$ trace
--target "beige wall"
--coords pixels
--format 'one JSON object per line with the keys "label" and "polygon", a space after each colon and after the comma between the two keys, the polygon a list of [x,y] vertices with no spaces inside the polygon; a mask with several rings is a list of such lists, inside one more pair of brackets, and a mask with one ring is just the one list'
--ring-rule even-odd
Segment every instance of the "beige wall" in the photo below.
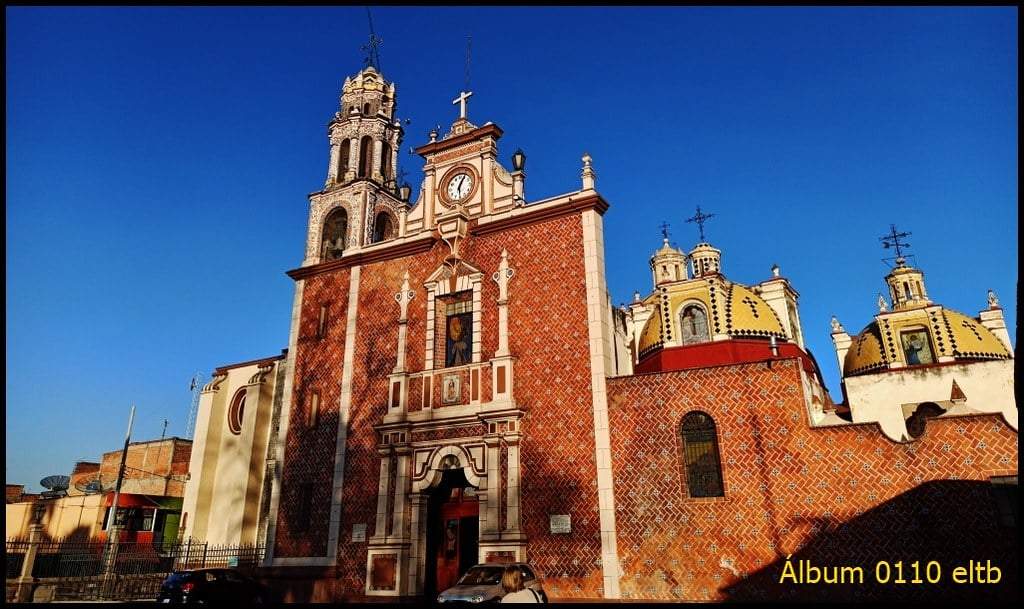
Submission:
{"label": "beige wall", "polygon": [[45,535],[51,538],[79,537],[84,540],[93,538],[99,532],[100,524],[102,494],[75,496],[43,501],[6,504],[6,525],[5,534],[6,538],[19,537],[27,537],[34,506],[41,505],[45,510],[42,522]]}
{"label": "beige wall", "polygon": [[[202,393],[196,424],[189,480],[186,486],[183,512],[187,514],[183,536],[218,544],[251,544],[257,541],[259,526],[259,513],[263,487],[278,365],[283,361],[279,359],[262,375],[259,362],[220,371]],[[245,391],[246,398],[240,434],[231,433],[227,423],[228,409],[237,391]]]}
{"label": "beige wall", "polygon": [[[926,402],[934,402],[949,410],[948,414],[1001,413],[1008,424],[1016,431],[1018,425],[1016,404],[1014,400],[1014,360],[994,360],[918,368],[890,370],[877,373],[845,378],[846,391],[854,423],[878,422],[884,433],[893,440],[902,440],[906,434],[904,406]],[[967,397],[963,404],[950,404],[952,384],[954,379]]]}

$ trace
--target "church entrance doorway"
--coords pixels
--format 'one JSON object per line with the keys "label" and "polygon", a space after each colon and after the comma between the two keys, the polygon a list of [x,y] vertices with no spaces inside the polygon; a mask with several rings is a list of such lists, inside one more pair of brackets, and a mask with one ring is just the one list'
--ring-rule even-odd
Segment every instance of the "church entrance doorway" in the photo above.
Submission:
{"label": "church entrance doorway", "polygon": [[479,518],[479,505],[475,487],[471,486],[461,468],[444,470],[440,484],[430,493],[428,504],[426,560],[424,591],[428,599],[436,598],[437,594],[454,585],[462,574],[478,562]]}

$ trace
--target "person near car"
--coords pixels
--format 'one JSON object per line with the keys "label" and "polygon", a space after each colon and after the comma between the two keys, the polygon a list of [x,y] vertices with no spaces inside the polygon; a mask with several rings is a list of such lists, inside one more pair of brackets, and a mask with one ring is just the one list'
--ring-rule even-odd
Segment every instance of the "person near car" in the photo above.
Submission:
{"label": "person near car", "polygon": [[502,603],[540,603],[541,601],[536,592],[530,588],[524,587],[522,571],[518,568],[510,565],[505,568],[501,581],[502,586],[506,594],[501,600]]}

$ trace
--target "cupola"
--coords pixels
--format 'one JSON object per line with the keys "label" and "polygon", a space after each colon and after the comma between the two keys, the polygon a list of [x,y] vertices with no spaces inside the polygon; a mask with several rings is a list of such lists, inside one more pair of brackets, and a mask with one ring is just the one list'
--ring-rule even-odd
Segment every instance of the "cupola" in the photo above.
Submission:
{"label": "cupola", "polygon": [[671,282],[682,281],[688,279],[686,267],[686,256],[682,251],[671,246],[667,236],[663,240],[663,246],[657,250],[650,260],[654,287]]}

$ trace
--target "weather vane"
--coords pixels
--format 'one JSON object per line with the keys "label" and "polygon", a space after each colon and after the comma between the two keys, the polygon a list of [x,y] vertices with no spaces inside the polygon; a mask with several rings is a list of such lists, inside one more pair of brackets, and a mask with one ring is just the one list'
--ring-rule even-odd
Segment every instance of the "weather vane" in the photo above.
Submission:
{"label": "weather vane", "polygon": [[669,234],[669,230],[668,230],[670,226],[667,222],[663,221],[661,225],[660,224],[661,233],[666,243],[670,238]]}
{"label": "weather vane", "polygon": [[902,265],[905,261],[902,249],[911,247],[909,243],[899,240],[911,236],[912,232],[897,232],[895,224],[890,224],[890,233],[879,238],[883,245],[883,248],[888,249],[892,248],[896,250],[896,257],[895,261],[897,265]]}
{"label": "weather vane", "polygon": [[705,242],[704,229],[704,225],[706,221],[715,216],[715,213],[707,214],[703,213],[699,205],[696,207],[696,214],[692,217],[686,220],[687,223],[695,223],[699,226],[700,241]]}
{"label": "weather vane", "polygon": [[364,59],[364,63],[369,66],[373,66],[379,73],[381,70],[379,56],[379,48],[383,42],[382,39],[376,36],[374,30],[369,5],[366,8],[369,25],[370,34],[368,42],[360,48],[367,54]]}

